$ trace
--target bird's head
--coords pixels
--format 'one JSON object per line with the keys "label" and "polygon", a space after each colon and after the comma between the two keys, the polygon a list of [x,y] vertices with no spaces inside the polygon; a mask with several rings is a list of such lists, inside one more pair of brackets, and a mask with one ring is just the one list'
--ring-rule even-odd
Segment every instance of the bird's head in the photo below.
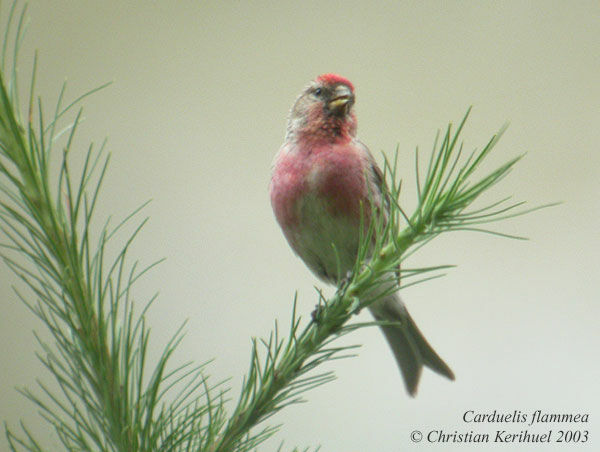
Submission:
{"label": "bird's head", "polygon": [[356,118],[353,111],[353,107],[355,100],[354,88],[351,82],[340,75],[328,73],[319,76],[307,86],[297,99],[291,110],[288,125],[288,137],[332,141],[350,139],[356,134]]}

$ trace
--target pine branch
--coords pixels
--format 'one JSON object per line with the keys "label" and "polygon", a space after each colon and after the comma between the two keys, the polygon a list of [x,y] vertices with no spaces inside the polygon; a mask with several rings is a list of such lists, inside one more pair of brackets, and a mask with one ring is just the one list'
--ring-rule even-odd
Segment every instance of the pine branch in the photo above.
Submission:
{"label": "pine branch", "polygon": [[[36,57],[33,66],[26,120],[21,119],[16,65],[25,27],[25,8],[17,20],[11,61],[9,54],[10,31],[15,22],[16,6],[15,1],[9,13],[1,60],[0,85],[0,189],[6,199],[0,201],[0,227],[7,241],[2,246],[2,257],[8,266],[32,292],[35,303],[29,295],[17,294],[50,331],[53,343],[38,340],[41,351],[37,356],[57,383],[59,394],[40,381],[41,396],[26,388],[20,391],[39,408],[41,414],[52,426],[66,450],[134,451],[149,450],[197,450],[201,443],[205,417],[219,415],[223,402],[199,403],[223,392],[219,384],[210,386],[201,366],[188,365],[168,371],[168,362],[183,336],[179,330],[153,366],[147,362],[149,334],[144,315],[152,301],[139,313],[135,312],[132,294],[132,286],[157,263],[141,268],[137,262],[129,263],[129,247],[147,220],[131,225],[139,209],[112,229],[108,222],[96,234],[92,229],[101,186],[108,166],[109,157],[102,146],[97,151],[92,144],[87,150],[81,171],[74,175],[70,161],[75,135],[81,116],[80,102],[103,86],[89,92],[64,105],[66,86],[62,87],[50,123],[45,123],[41,100],[35,96]],[[7,440],[12,450],[44,450],[23,425],[23,437],[6,428]],[[109,259],[107,245],[121,236],[127,228],[131,229],[115,258]],[[58,184],[51,183],[50,162],[59,157]],[[74,120],[61,130],[58,123],[72,113]],[[62,143],[62,151],[54,149]]]}

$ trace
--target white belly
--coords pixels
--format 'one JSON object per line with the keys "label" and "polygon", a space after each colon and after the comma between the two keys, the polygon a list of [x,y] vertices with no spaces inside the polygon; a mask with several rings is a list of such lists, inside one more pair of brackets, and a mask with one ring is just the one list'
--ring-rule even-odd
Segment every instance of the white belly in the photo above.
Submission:
{"label": "white belly", "polygon": [[354,265],[358,248],[359,236],[359,226],[354,219],[333,213],[325,198],[314,195],[308,195],[299,203],[298,208],[300,222],[294,233],[295,250],[307,265],[317,276],[326,281],[335,283],[344,278]]}

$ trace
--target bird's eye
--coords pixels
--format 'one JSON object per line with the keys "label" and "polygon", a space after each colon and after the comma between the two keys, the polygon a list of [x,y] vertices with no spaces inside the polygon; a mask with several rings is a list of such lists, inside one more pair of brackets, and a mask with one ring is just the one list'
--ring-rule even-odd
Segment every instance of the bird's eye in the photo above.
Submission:
{"label": "bird's eye", "polygon": [[314,95],[318,97],[319,96],[322,94],[322,88],[319,87],[314,90]]}

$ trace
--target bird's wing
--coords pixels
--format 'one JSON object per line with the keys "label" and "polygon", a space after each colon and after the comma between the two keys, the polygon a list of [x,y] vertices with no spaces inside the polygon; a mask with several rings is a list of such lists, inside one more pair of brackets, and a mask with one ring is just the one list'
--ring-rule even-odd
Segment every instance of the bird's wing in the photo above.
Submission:
{"label": "bird's wing", "polygon": [[[386,186],[385,179],[382,171],[367,146],[363,143],[357,140],[358,144],[364,149],[368,159],[369,168],[372,174],[374,182],[378,189],[382,199],[382,204],[386,212],[389,214],[391,202],[389,192]],[[397,276],[398,286],[400,286],[400,263],[396,273]]]}

